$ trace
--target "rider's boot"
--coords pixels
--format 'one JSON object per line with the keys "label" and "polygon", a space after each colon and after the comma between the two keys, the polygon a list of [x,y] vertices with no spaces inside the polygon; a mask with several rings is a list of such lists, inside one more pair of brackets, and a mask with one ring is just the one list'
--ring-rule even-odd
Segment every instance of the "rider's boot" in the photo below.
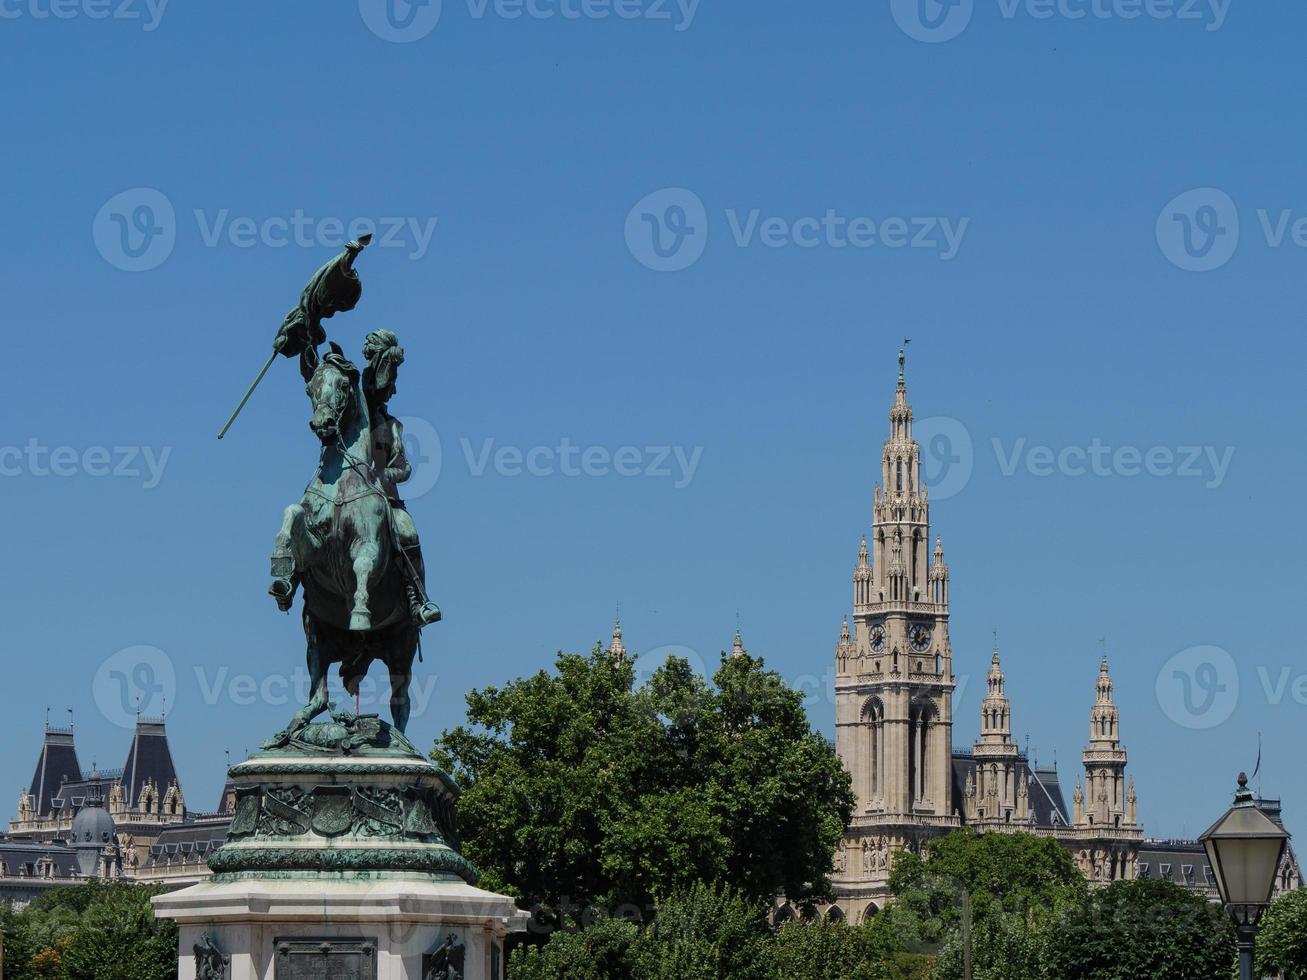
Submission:
{"label": "rider's boot", "polygon": [[413,624],[420,629],[440,621],[443,613],[428,597],[425,590],[425,570],[420,545],[403,549],[407,559],[405,571],[407,579],[407,592]]}
{"label": "rider's boot", "polygon": [[271,572],[273,580],[269,587],[269,593],[275,600],[280,611],[289,612],[292,607],[298,580],[295,570],[293,556],[289,554],[274,553],[271,560]]}

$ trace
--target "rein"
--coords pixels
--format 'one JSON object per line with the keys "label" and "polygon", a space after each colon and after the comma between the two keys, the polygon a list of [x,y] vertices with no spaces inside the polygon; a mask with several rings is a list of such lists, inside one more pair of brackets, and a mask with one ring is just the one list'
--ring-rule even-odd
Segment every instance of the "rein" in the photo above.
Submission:
{"label": "rein", "polygon": [[[348,469],[363,479],[364,490],[343,499],[327,495],[312,483],[306,488],[306,495],[311,494],[332,505],[332,526],[336,522],[342,506],[375,494],[381,498],[386,509],[387,525],[393,551],[398,554],[406,569],[409,580],[422,592],[421,579],[413,562],[405,549],[400,546],[395,526],[394,507],[384,488],[382,477],[376,472],[376,459],[362,460],[353,455],[344,443],[342,421],[346,410],[343,406],[332,419],[336,432],[336,442],[334,447],[340,454]],[[420,630],[417,637],[416,652],[420,663],[423,659]],[[307,532],[319,540],[319,546],[325,544],[324,538],[314,533],[307,520],[305,526]],[[320,462],[317,484],[321,485],[321,466]],[[368,450],[372,449],[370,432]],[[370,428],[370,417],[365,424]]]}
{"label": "rein", "polygon": [[[306,489],[305,493],[311,493],[338,508],[344,505],[374,494],[381,496],[386,501],[388,514],[390,510],[389,500],[381,485],[380,480],[369,463],[354,456],[343,442],[343,430],[342,425],[344,413],[344,407],[331,419],[336,433],[336,443],[334,447],[346,462],[347,468],[361,477],[365,484],[365,490],[345,498],[334,497],[316,489],[312,483]],[[321,471],[319,467],[319,484]]]}

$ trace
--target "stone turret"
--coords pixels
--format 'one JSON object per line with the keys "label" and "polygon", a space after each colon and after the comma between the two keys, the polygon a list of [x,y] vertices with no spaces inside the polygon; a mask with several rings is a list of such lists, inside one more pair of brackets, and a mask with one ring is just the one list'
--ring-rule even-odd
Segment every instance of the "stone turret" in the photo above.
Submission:
{"label": "stone turret", "polygon": [[1090,712],[1090,739],[1082,755],[1084,767],[1084,786],[1077,780],[1073,809],[1072,827],[1064,837],[1079,866],[1090,881],[1103,883],[1132,878],[1138,869],[1138,851],[1143,832],[1138,822],[1137,799],[1132,781],[1126,779],[1127,753],[1121,741],[1119,711],[1113,700],[1113,685],[1107,657],[1104,653],[1095,686],[1096,696]]}
{"label": "stone turret", "polygon": [[852,662],[857,655],[851,636],[847,615],[843,621],[838,642],[836,648],[836,655],[837,673],[847,673],[851,668]]}
{"label": "stone turret", "polygon": [[609,649],[609,654],[611,658],[619,662],[624,662],[627,658],[628,652],[623,642],[620,618],[615,620],[612,634],[612,638]]}
{"label": "stone turret", "polygon": [[1085,771],[1085,786],[1082,822],[1084,826],[1115,826],[1132,825],[1135,821],[1127,820],[1126,803],[1127,789],[1125,775],[1127,753],[1120,740],[1119,711],[1113,700],[1113,682],[1110,675],[1108,659],[1103,656],[1096,685],[1096,700],[1091,710],[1091,731],[1089,743],[1082,754]]}
{"label": "stone turret", "polygon": [[1025,784],[1019,749],[1011,737],[1011,707],[1005,691],[1005,679],[996,640],[987,677],[987,694],[981,705],[981,733],[973,748],[977,777],[977,791],[973,810],[966,815],[978,826],[1003,825],[1025,822],[1029,813],[1028,788]]}
{"label": "stone turret", "polygon": [[742,635],[738,626],[733,638],[731,658],[741,658],[747,656],[747,651],[744,646],[742,640]]}
{"label": "stone turret", "polygon": [[949,601],[948,591],[949,583],[949,569],[945,560],[942,542],[942,536],[937,536],[934,552],[929,574],[931,601],[940,606],[947,606]]}

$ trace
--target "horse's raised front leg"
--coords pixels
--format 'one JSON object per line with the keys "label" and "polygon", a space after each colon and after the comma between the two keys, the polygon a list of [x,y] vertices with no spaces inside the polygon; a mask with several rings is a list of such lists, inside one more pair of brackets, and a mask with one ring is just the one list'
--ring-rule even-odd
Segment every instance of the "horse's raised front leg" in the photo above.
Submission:
{"label": "horse's raised front leg", "polygon": [[273,580],[269,588],[269,594],[273,596],[280,610],[286,613],[291,609],[296,588],[299,582],[299,574],[295,554],[296,531],[302,527],[305,512],[300,504],[292,504],[284,510],[282,527],[277,535],[271,560],[271,572]]}
{"label": "horse's raised front leg", "polygon": [[380,557],[380,548],[375,540],[358,542],[353,559],[353,570],[356,584],[350,622],[350,631],[369,631],[372,627],[372,616],[370,608],[370,586],[372,577],[378,565]]}

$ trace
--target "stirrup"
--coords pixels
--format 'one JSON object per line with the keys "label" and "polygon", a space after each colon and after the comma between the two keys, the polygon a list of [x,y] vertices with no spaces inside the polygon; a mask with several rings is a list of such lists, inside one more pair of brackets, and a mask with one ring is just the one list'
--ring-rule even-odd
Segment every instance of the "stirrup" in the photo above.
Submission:
{"label": "stirrup", "polygon": [[293,605],[296,588],[294,583],[286,578],[274,578],[267,591],[275,600],[279,609],[284,612],[289,612]]}
{"label": "stirrup", "polygon": [[429,600],[419,603],[414,603],[411,609],[412,617],[415,625],[420,628],[442,621],[443,615],[439,607]]}

